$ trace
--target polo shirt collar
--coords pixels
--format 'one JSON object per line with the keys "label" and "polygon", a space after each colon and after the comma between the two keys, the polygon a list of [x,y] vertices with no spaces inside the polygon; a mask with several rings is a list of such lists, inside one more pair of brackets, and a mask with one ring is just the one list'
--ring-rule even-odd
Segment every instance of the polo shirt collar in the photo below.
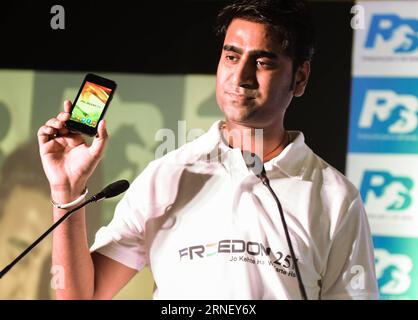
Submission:
{"label": "polo shirt collar", "polygon": [[[290,135],[291,143],[278,155],[264,164],[267,171],[274,170],[272,171],[279,170],[289,177],[297,177],[301,178],[306,170],[308,159],[307,159],[310,149],[305,143],[305,141],[303,133],[299,131],[288,131]],[[228,146],[221,134],[221,127],[224,122],[225,121],[219,120],[212,125],[208,131],[202,138],[199,150],[202,154],[213,154],[214,149],[219,149],[220,154],[229,153],[237,153],[237,148],[232,148]]]}
{"label": "polo shirt collar", "polygon": [[266,163],[265,162],[266,170],[268,166],[276,167],[279,169],[285,174],[290,177],[297,177],[302,178],[304,172],[306,171],[308,163],[308,157],[310,149],[305,143],[305,141],[303,133],[299,131],[288,131],[290,136],[291,141],[281,153]]}

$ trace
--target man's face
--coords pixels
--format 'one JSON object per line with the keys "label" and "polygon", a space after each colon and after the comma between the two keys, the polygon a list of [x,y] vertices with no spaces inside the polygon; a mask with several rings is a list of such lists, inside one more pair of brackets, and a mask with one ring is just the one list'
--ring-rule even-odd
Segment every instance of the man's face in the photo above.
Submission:
{"label": "man's face", "polygon": [[[240,19],[234,19],[230,24],[227,30],[217,72],[217,83],[216,88],[217,102],[224,114],[227,121],[256,128],[263,128],[273,125],[282,125],[284,114],[293,96],[302,94],[298,85],[292,91],[292,59],[282,53],[279,41],[267,25]],[[308,76],[309,70],[301,76]],[[301,75],[297,73],[299,79]]]}

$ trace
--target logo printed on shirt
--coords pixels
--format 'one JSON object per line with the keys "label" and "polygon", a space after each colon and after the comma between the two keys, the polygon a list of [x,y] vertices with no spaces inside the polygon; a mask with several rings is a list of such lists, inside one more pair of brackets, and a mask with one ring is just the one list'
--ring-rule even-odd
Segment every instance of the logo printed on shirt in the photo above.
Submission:
{"label": "logo printed on shirt", "polygon": [[366,170],[364,173],[360,189],[361,196],[366,205],[371,205],[375,210],[379,210],[396,211],[401,211],[407,209],[412,203],[411,191],[414,186],[414,183],[411,178],[403,176],[395,176],[387,171],[380,171]]}
{"label": "logo printed on shirt", "polygon": [[229,262],[237,263],[241,262],[250,264],[272,266],[275,270],[278,273],[292,277],[296,277],[294,270],[295,267],[290,254],[285,254],[280,251],[273,252],[271,248],[258,242],[240,240],[238,239],[227,239],[207,244],[197,245],[188,247],[178,250],[180,261],[186,260],[189,261],[196,260],[221,254],[229,254]]}
{"label": "logo printed on shirt", "polygon": [[418,20],[414,18],[405,18],[395,14],[374,14],[371,19],[370,27],[368,33],[364,47],[371,50],[376,49],[382,51],[391,52],[399,54],[415,53],[418,49]]}
{"label": "logo printed on shirt", "polygon": [[265,256],[269,256],[271,252],[271,247],[265,247],[262,243],[240,240],[230,240],[228,239],[217,242],[204,245],[198,245],[185,248],[179,250],[180,259],[181,261],[183,257],[187,257],[192,260],[198,257],[201,258],[207,257],[215,255],[219,253],[246,253],[253,256],[259,256],[257,255]]}

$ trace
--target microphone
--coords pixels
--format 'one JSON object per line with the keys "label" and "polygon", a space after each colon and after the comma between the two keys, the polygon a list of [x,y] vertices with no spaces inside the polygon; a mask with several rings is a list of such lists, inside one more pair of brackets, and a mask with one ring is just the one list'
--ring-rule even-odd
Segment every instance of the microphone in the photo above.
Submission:
{"label": "microphone", "polygon": [[129,187],[129,182],[125,180],[120,180],[110,184],[106,187],[100,192],[94,195],[89,199],[84,202],[73,209],[69,211],[58,220],[46,231],[37,239],[29,246],[17,257],[8,265],[4,269],[0,271],[0,279],[16,264],[37,245],[50,233],[59,225],[68,218],[75,212],[90,203],[100,201],[100,200],[114,197],[126,191]]}
{"label": "microphone", "polygon": [[126,180],[120,180],[115,182],[114,182],[107,186],[100,192],[93,196],[92,196],[90,200],[96,202],[106,198],[111,198],[116,196],[126,191],[129,187],[129,182]]}
{"label": "microphone", "polygon": [[260,158],[256,154],[246,151],[242,151],[243,158],[248,169],[252,171],[262,182],[267,188],[270,192],[275,200],[278,207],[281,219],[286,238],[287,243],[289,248],[292,260],[294,261],[295,271],[298,283],[300,293],[303,300],[308,300],[306,292],[301,276],[291,240],[281,204],[277,196],[271,186],[265,170],[264,165]]}

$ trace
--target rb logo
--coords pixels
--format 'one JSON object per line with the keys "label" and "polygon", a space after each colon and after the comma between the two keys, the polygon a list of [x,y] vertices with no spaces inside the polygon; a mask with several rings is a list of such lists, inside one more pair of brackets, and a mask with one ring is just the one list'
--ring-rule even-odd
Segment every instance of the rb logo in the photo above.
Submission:
{"label": "rb logo", "polygon": [[405,293],[409,288],[411,284],[411,278],[410,273],[413,267],[413,263],[411,259],[408,255],[400,254],[393,254],[386,250],[381,248],[375,250],[375,255],[376,275],[378,282],[379,289],[382,294],[397,295]]}
{"label": "rb logo", "polygon": [[379,212],[388,210],[389,211],[399,211],[407,209],[411,205],[412,199],[410,192],[412,190],[414,183],[409,177],[396,177],[385,171],[379,171],[365,170],[360,190],[361,196],[367,206]]}
{"label": "rb logo", "polygon": [[390,90],[366,90],[364,102],[359,120],[359,127],[362,128],[367,129],[372,127],[375,119],[376,119],[380,122],[380,126],[384,126],[386,131],[395,134],[404,134],[414,132],[418,126],[418,119],[417,115],[418,109],[418,98],[414,95],[402,95]]}
{"label": "rb logo", "polygon": [[377,14],[372,17],[372,19],[365,45],[366,48],[371,49],[375,48],[386,49],[395,53],[411,53],[418,49],[418,20],[410,18],[411,19],[403,19],[395,14]]}

